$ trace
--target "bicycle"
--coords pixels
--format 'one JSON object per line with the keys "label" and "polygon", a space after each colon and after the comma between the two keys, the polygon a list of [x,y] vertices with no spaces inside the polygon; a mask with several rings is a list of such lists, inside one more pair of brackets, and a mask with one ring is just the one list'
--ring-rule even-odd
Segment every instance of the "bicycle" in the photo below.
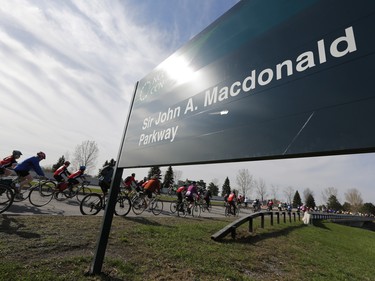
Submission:
{"label": "bicycle", "polygon": [[55,193],[56,193],[56,184],[54,181],[50,180],[49,179],[45,180],[38,179],[37,183],[32,185],[28,197],[29,201],[33,206],[40,207],[47,205],[52,199],[53,198]]}
{"label": "bicycle", "polygon": [[224,212],[225,216],[229,216],[234,215],[232,216],[237,216],[239,215],[239,211],[238,208],[233,209],[234,206],[230,205],[232,204],[226,203],[225,207],[225,211]]}
{"label": "bicycle", "polygon": [[[90,193],[85,196],[82,200],[80,204],[80,211],[82,215],[94,215],[98,214],[102,210],[104,210],[107,203],[108,197],[103,194],[94,193]],[[115,210],[115,214],[118,216],[126,216],[129,212],[131,208],[131,202],[128,196],[123,194],[124,193],[119,193],[118,197],[116,201]]]}
{"label": "bicycle", "polygon": [[7,185],[3,184],[0,181],[0,214],[4,212],[13,204],[14,198],[14,193],[12,188]]}
{"label": "bicycle", "polygon": [[180,205],[178,206],[177,211],[177,215],[180,216],[185,217],[189,214],[190,214],[194,217],[197,216],[199,217],[201,213],[201,207],[200,205],[195,202],[197,201],[192,202],[188,201],[185,197]]}
{"label": "bicycle", "polygon": [[135,195],[132,202],[132,209],[135,214],[138,215],[142,214],[149,206],[149,210],[155,215],[159,215],[163,210],[163,202],[157,197],[159,196],[152,197],[150,201],[148,203],[146,199],[146,194],[141,191],[139,194]]}
{"label": "bicycle", "polygon": [[91,189],[87,186],[91,183],[90,182],[85,180],[80,183],[80,184],[76,185],[72,185],[69,183],[65,182],[58,184],[58,186],[59,190],[55,193],[55,198],[60,201],[66,198],[71,198],[76,197],[77,201],[81,202],[84,197],[88,194],[93,193]]}

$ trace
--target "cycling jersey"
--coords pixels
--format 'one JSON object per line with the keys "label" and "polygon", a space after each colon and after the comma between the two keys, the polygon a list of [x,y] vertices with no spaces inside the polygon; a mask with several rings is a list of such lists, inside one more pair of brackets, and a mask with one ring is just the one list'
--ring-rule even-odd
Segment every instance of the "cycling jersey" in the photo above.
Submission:
{"label": "cycling jersey", "polygon": [[18,164],[17,165],[14,170],[18,173],[21,172],[29,172],[30,170],[34,170],[39,176],[43,176],[44,177],[45,175],[39,164],[40,160],[42,159],[38,158],[40,157],[34,156],[32,157],[31,157]]}
{"label": "cycling jersey", "polygon": [[13,155],[9,156],[0,161],[0,167],[7,168],[12,167],[12,165],[17,163],[17,162]]}

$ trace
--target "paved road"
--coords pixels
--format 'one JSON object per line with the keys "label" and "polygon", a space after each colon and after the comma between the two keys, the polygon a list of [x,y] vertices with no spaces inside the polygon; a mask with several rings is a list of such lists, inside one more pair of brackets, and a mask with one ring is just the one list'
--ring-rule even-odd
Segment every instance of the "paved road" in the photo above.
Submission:
{"label": "paved road", "polygon": [[[79,209],[79,202],[74,198],[72,199],[66,199],[62,201],[58,201],[54,199],[48,204],[42,207],[35,207],[27,200],[20,202],[14,202],[12,206],[5,212],[2,214],[17,215],[51,215],[74,216],[82,216]],[[221,206],[214,206],[210,212],[202,212],[200,217],[224,217],[224,208]],[[176,216],[176,214],[171,214],[170,209],[170,202],[164,202],[164,206],[163,211],[159,216]],[[240,216],[244,216],[253,212],[249,209],[241,209]],[[148,212],[144,211],[140,216],[153,216],[152,212]],[[127,216],[131,217],[136,216],[131,209]],[[104,210],[98,213],[98,216],[102,216],[104,214]]]}

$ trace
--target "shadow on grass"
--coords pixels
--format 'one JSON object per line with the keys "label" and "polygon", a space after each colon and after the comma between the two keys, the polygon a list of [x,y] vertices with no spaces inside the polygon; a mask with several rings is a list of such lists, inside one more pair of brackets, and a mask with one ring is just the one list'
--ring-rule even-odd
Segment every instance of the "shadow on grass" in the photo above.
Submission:
{"label": "shadow on grass", "polygon": [[156,226],[164,226],[164,225],[155,221],[149,219],[145,217],[123,217],[124,220],[126,220],[142,224]]}
{"label": "shadow on grass", "polygon": [[20,223],[13,217],[9,217],[6,215],[2,215],[3,220],[0,226],[0,232],[3,232],[9,234],[15,234],[23,238],[40,238],[40,234],[34,233],[24,231],[20,231],[19,229],[25,227],[26,225],[22,223]]}
{"label": "shadow on grass", "polygon": [[320,220],[318,221],[314,221],[313,224],[316,228],[317,227],[327,230],[332,230],[328,228],[327,228],[325,224],[321,221]]}
{"label": "shadow on grass", "polygon": [[230,244],[235,243],[242,243],[246,244],[251,243],[256,243],[266,239],[272,238],[276,238],[281,236],[285,236],[294,231],[304,227],[309,227],[301,223],[301,225],[295,226],[290,226],[286,228],[279,230],[273,231],[266,233],[260,233],[253,236],[250,232],[248,236],[244,237],[242,231],[239,235],[238,233],[235,239],[231,239],[230,235],[226,236],[227,237],[223,239],[218,241],[218,242]]}

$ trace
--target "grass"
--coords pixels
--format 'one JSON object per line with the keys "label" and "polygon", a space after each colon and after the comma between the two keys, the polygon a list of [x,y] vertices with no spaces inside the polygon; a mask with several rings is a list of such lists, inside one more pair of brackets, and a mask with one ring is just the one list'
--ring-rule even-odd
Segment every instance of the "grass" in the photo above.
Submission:
{"label": "grass", "polygon": [[212,241],[210,236],[231,221],[230,219],[179,218],[145,217],[114,218],[101,275],[93,276],[86,275],[92,260],[101,223],[101,217],[19,216],[0,215],[0,280],[163,280],[257,280],[261,279],[280,280],[374,280],[375,270],[373,264],[375,260],[375,232],[331,223],[321,223],[316,226],[305,226],[299,222],[275,224],[272,228],[266,223],[266,229],[261,229],[255,220],[256,235],[248,233],[246,224],[238,229],[236,241],[229,236],[220,242]]}

